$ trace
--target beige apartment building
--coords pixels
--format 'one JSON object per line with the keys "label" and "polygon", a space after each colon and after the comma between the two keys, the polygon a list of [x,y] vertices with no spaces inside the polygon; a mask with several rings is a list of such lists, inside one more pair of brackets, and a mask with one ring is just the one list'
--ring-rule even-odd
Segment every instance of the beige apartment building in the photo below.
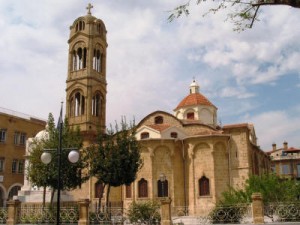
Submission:
{"label": "beige apartment building", "polygon": [[272,146],[272,150],[267,153],[270,155],[271,161],[271,170],[277,175],[282,178],[284,178],[300,180],[300,148],[290,147],[288,146],[288,142],[284,142],[282,146],[278,148],[275,143]]}
{"label": "beige apartment building", "polygon": [[25,153],[26,141],[27,137],[31,137],[36,135],[39,131],[45,128],[46,122],[42,120],[20,113],[2,108],[0,108],[0,206],[3,206],[8,199],[12,199],[13,196],[17,194],[23,184],[24,180],[25,160]]}

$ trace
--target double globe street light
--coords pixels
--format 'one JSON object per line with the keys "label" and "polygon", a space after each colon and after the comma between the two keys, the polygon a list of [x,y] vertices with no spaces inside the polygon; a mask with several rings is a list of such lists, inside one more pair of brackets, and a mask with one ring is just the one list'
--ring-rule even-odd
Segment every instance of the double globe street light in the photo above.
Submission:
{"label": "double globe street light", "polygon": [[65,150],[70,151],[68,155],[68,160],[72,163],[77,163],[79,160],[79,153],[76,149],[72,148],[62,148],[62,130],[63,126],[62,115],[62,108],[61,106],[60,116],[58,125],[59,133],[59,145],[57,149],[44,149],[44,151],[41,156],[41,162],[47,165],[52,161],[52,156],[50,152],[53,151],[57,151],[58,165],[57,171],[58,169],[57,186],[57,205],[56,224],[59,225],[60,223],[60,202],[61,180],[61,154],[62,150]]}
{"label": "double globe street light", "polygon": [[[41,157],[41,161],[45,164],[47,165],[48,164],[52,161],[52,156],[50,152],[47,152],[51,150],[48,149],[43,150],[46,152],[42,153]],[[72,147],[72,151],[70,148],[71,151],[69,152],[68,159],[71,163],[77,163],[79,160],[79,154],[77,150],[74,150]],[[67,149],[62,149],[65,150],[69,150]]]}

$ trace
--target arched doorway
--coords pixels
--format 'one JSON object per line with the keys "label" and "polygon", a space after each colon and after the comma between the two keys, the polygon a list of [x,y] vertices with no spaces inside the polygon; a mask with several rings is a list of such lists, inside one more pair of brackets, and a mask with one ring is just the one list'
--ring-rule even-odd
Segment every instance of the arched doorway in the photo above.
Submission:
{"label": "arched doorway", "polygon": [[4,195],[4,189],[3,191],[2,187],[0,187],[0,207],[3,207],[4,205],[4,198],[5,200]]}
{"label": "arched doorway", "polygon": [[17,196],[18,194],[18,192],[21,188],[21,186],[15,186],[11,188],[9,192],[8,199],[8,200],[12,200],[13,198],[13,196]]}

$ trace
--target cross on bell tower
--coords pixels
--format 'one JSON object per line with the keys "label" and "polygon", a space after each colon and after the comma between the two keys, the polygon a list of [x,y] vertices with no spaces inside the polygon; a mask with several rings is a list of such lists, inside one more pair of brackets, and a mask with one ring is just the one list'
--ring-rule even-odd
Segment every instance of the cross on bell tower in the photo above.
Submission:
{"label": "cross on bell tower", "polygon": [[87,7],[85,8],[88,10],[87,14],[90,15],[91,15],[91,10],[93,7],[94,6],[89,3]]}
{"label": "cross on bell tower", "polygon": [[95,135],[98,129],[104,131],[105,127],[106,113],[106,95],[107,91],[106,74],[106,51],[107,47],[106,36],[107,31],[103,21],[91,15],[91,9],[93,6],[89,3],[86,9],[88,10],[87,15],[77,18],[70,27],[69,47],[68,68],[66,95],[66,115],[71,126],[79,126],[82,133],[87,136]]}

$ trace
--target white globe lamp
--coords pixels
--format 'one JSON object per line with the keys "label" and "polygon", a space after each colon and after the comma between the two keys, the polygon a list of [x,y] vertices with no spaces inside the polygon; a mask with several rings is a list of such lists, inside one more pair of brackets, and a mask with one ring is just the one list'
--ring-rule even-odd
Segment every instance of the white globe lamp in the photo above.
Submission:
{"label": "white globe lamp", "polygon": [[51,154],[49,152],[45,152],[43,153],[42,153],[41,157],[41,161],[45,164],[47,165],[48,164],[51,162],[52,158]]}
{"label": "white globe lamp", "polygon": [[69,161],[72,163],[77,163],[79,159],[79,152],[75,150],[74,150],[70,151],[70,152],[68,156]]}

